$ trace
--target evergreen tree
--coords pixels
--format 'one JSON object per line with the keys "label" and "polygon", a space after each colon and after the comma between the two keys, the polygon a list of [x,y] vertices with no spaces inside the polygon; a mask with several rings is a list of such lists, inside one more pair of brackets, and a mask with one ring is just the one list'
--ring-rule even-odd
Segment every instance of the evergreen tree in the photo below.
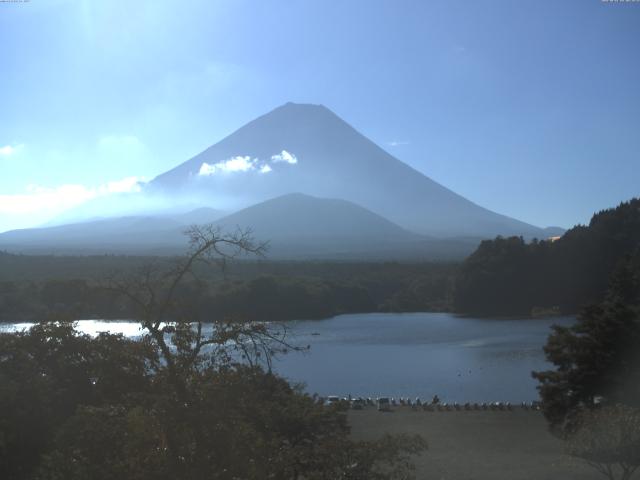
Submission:
{"label": "evergreen tree", "polygon": [[576,430],[578,417],[583,410],[593,408],[601,403],[626,405],[640,408],[640,284],[635,258],[628,258],[612,277],[610,289],[604,301],[584,309],[575,325],[568,327],[555,326],[544,349],[548,360],[556,366],[555,370],[532,373],[540,383],[539,389],[544,405],[544,412],[554,431],[562,435]]}

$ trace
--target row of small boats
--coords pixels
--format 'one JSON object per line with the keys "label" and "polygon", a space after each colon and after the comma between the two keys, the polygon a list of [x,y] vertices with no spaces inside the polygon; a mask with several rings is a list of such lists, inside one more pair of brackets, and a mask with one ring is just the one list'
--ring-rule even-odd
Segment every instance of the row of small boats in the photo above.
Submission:
{"label": "row of small boats", "polygon": [[515,405],[510,402],[467,402],[462,404],[457,402],[450,403],[442,402],[436,395],[429,401],[424,401],[418,397],[414,399],[406,397],[379,397],[375,398],[367,397],[349,397],[327,396],[329,397],[319,399],[321,403],[328,406],[338,404],[349,407],[353,409],[362,409],[366,407],[376,407],[380,410],[387,410],[393,407],[410,407],[415,410],[420,409],[427,411],[508,411],[517,408],[524,410],[542,410],[542,403],[538,401],[524,402]]}

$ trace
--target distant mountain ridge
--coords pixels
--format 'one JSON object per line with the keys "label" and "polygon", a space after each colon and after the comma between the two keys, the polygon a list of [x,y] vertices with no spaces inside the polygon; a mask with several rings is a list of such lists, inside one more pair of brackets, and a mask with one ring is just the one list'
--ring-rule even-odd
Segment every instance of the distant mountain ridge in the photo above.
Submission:
{"label": "distant mountain ridge", "polygon": [[[406,230],[379,215],[349,201],[338,199],[323,199],[293,192],[246,208],[217,221],[216,224],[228,232],[239,226],[250,226],[256,239],[269,239],[268,257],[273,258],[370,258],[404,259],[409,257],[450,258],[459,257],[454,248],[434,248],[425,237]],[[465,245],[465,252],[470,253],[473,247]]]}
{"label": "distant mountain ridge", "polygon": [[186,242],[183,231],[192,224],[212,223],[222,216],[222,212],[204,207],[186,213],[160,216],[133,216],[113,218],[93,219],[83,222],[39,228],[14,230],[0,234],[0,248],[6,248],[22,253],[138,253],[147,250],[157,253],[168,253],[186,249]]}
{"label": "distant mountain ridge", "polygon": [[354,203],[339,199],[322,199],[299,193],[291,193],[251,206],[218,220],[216,224],[228,229],[238,225],[249,225],[258,238],[278,239],[283,238],[308,238],[312,239],[337,238],[368,239],[375,242],[377,237],[387,239],[414,240],[422,237],[398,226],[386,219]]}
{"label": "distant mountain ridge", "polygon": [[102,253],[163,254],[180,254],[187,248],[187,242],[184,232],[187,227],[187,220],[197,220],[190,223],[211,223],[230,233],[238,228],[251,228],[256,241],[269,241],[268,258],[277,259],[365,259],[369,260],[392,259],[434,259],[449,260],[463,258],[475,248],[480,239],[434,239],[410,232],[380,216],[348,201],[337,199],[322,199],[302,194],[288,194],[252,206],[211,222],[198,222],[205,216],[214,214],[208,209],[201,209],[176,217],[128,217],[98,220],[38,229],[17,230],[0,234],[0,247],[21,253],[89,254]]}

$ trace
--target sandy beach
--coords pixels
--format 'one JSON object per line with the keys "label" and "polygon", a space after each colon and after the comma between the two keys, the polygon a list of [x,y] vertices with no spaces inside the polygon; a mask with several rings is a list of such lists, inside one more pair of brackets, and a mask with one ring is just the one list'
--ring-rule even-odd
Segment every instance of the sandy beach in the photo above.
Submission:
{"label": "sandy beach", "polygon": [[363,410],[352,410],[348,413],[354,439],[371,439],[386,433],[402,433],[421,434],[429,444],[429,450],[415,460],[418,479],[454,480],[579,480],[599,479],[600,475],[577,459],[567,456],[563,451],[563,443],[549,433],[543,415],[536,411],[525,411],[517,408],[512,411],[465,411],[437,412],[414,411],[407,407],[398,407],[387,413],[378,412],[374,407],[368,407]]}

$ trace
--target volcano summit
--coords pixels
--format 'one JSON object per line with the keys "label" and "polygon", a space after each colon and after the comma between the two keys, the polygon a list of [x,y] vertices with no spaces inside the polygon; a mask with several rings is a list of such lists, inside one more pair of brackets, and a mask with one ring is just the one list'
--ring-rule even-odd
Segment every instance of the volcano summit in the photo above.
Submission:
{"label": "volcano summit", "polygon": [[463,236],[484,237],[503,235],[546,236],[544,230],[483,208],[455,193],[397,159],[368,139],[324,106],[288,103],[254,120],[196,156],[152,180],[147,187],[151,191],[167,195],[196,196],[201,202],[216,208],[235,210],[281,195],[297,192],[319,197],[348,200],[372,211],[409,230],[422,234],[441,237]]}

